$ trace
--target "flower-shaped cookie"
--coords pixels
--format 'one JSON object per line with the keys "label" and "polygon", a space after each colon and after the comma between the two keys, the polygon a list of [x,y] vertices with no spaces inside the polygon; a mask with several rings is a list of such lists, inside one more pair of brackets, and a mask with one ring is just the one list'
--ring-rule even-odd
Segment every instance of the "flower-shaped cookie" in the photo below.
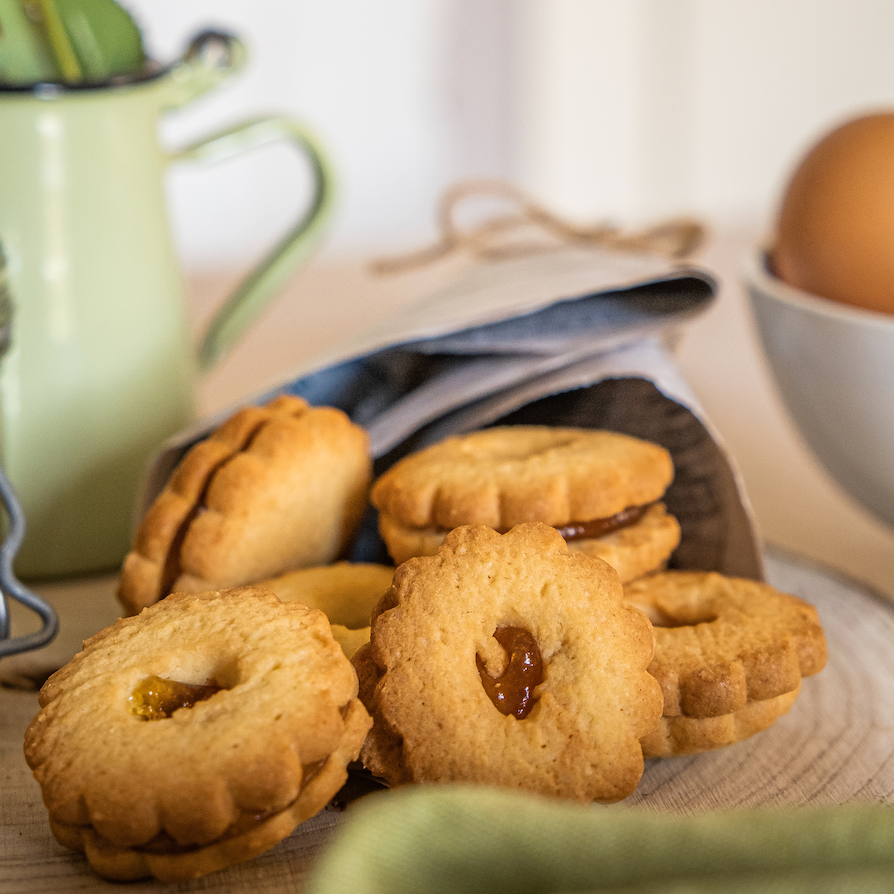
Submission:
{"label": "flower-shaped cookie", "polygon": [[625,601],[641,609],[653,621],[657,648],[649,670],[660,683],[664,697],[664,714],[660,726],[642,741],[647,758],[699,752],[731,744],[763,730],[790,709],[800,690],[801,680],[822,670],[827,658],[826,640],[816,610],[803,600],[756,581],[724,576],[715,572],[671,571],[644,577],[625,586]]}
{"label": "flower-shaped cookie", "polygon": [[502,535],[484,526],[459,527],[448,534],[436,556],[411,559],[398,568],[393,584],[374,614],[370,644],[355,654],[363,699],[375,720],[360,759],[387,783],[465,781],[522,789],[580,801],[614,801],[628,796],[637,786],[644,766],[639,740],[655,727],[663,710],[660,688],[646,670],[653,653],[652,627],[641,613],[624,605],[618,573],[600,559],[572,552],[553,527],[537,523],[520,525]]}
{"label": "flower-shaped cookie", "polygon": [[122,569],[117,597],[131,615],[175,591],[195,592],[251,584],[295,568],[329,563],[338,557],[354,533],[365,510],[371,472],[367,434],[336,407],[310,407],[302,398],[282,395],[263,407],[248,407],[234,414],[208,437],[191,447],[143,518]]}
{"label": "flower-shaped cookie", "polygon": [[599,556],[609,562],[625,581],[662,567],[680,541],[680,526],[659,501],[673,478],[673,463],[667,450],[658,445],[615,432],[580,428],[518,425],[496,427],[452,437],[401,459],[375,482],[370,497],[380,514],[380,532],[395,563],[417,555],[433,555],[449,530],[460,525],[482,524],[503,532],[520,523],[541,522],[559,529],[573,550]]}
{"label": "flower-shaped cookie", "polygon": [[134,617],[122,619],[85,642],[83,651],[49,679],[40,693],[40,710],[25,734],[25,756],[41,787],[54,835],[65,846],[85,853],[93,868],[104,877],[121,880],[151,876],[170,882],[193,878],[258,855],[288,835],[297,824],[319,812],[345,782],[348,762],[356,758],[371,722],[357,696],[357,675],[331,634],[325,614],[296,603],[282,603],[271,591],[247,589],[170,596]]}

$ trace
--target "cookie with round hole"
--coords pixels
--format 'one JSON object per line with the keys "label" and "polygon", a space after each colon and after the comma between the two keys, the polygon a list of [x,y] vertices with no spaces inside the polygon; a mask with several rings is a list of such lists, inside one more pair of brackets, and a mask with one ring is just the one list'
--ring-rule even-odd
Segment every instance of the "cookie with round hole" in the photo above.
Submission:
{"label": "cookie with round hole", "polygon": [[790,709],[800,691],[802,679],[818,673],[827,661],[827,644],[819,616],[812,604],[761,582],[722,575],[716,572],[668,571],[639,579],[625,586],[625,602],[642,610],[655,628],[656,651],[648,670],[661,684],[664,700],[662,723],[642,742],[647,757],[663,757],[700,752],[729,745],[762,731]]}
{"label": "cookie with round hole", "polygon": [[187,452],[142,520],[122,567],[117,596],[130,615],[176,591],[198,592],[255,583],[299,567],[328,564],[339,557],[354,536],[367,505],[371,468],[367,433],[335,407],[313,407],[301,398],[283,394],[262,407],[244,407]]}
{"label": "cookie with round hole", "polygon": [[348,764],[356,758],[372,721],[357,697],[357,674],[331,634],[325,614],[296,603],[283,603],[270,591],[244,588],[196,594],[175,594],[132,617],[123,619],[86,641],[82,652],[49,679],[39,694],[40,710],[25,733],[25,757],[40,785],[54,835],[62,845],[84,853],[98,874],[121,881],[152,876],[165,881],[183,881],[259,855],[323,808],[345,782]]}
{"label": "cookie with round hole", "polygon": [[520,523],[540,521],[559,530],[574,551],[595,555],[611,563],[624,582],[663,567],[680,541],[680,526],[660,500],[674,477],[670,453],[659,445],[616,432],[579,428],[520,425],[500,426],[454,436],[401,459],[374,482],[370,498],[379,512],[379,530],[392,558],[398,564],[413,556],[433,555],[449,530],[461,525],[483,524],[503,532]]}
{"label": "cookie with round hole", "polygon": [[368,770],[392,786],[412,782],[479,782],[583,802],[620,800],[635,790],[644,768],[640,740],[657,725],[663,708],[660,687],[646,669],[653,654],[652,627],[643,614],[623,604],[621,583],[615,570],[597,557],[572,552],[556,530],[542,523],[528,523],[501,534],[485,526],[462,526],[449,533],[435,556],[412,558],[397,568],[393,583],[373,615],[370,643],[354,655],[363,699],[375,722],[360,757]]}

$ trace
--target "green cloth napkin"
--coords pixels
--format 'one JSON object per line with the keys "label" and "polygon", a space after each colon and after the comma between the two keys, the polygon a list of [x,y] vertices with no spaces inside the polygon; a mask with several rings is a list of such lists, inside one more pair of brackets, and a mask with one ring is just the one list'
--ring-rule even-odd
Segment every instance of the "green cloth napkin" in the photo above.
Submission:
{"label": "green cloth napkin", "polygon": [[527,894],[605,892],[624,894],[832,894],[894,893],[894,809],[880,804],[775,809],[762,808],[684,816],[651,813],[641,808],[585,806],[542,799],[528,794],[459,785],[411,787],[371,794],[350,807],[346,819],[315,865],[306,894]]}

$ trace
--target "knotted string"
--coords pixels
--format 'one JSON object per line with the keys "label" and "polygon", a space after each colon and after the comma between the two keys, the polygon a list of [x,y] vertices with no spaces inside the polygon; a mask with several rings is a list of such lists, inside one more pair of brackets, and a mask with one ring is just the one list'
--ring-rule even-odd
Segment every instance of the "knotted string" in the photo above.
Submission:
{"label": "knotted string", "polygon": [[[682,259],[694,252],[704,240],[706,233],[704,226],[696,220],[685,218],[671,219],[641,230],[625,231],[608,224],[581,226],[562,218],[546,209],[513,184],[501,181],[477,180],[460,183],[447,190],[441,200],[438,211],[440,239],[431,246],[401,255],[377,259],[370,263],[371,272],[381,275],[392,274],[431,264],[451,255],[464,252],[479,260],[491,261],[538,253],[569,245],[637,253],[657,253],[673,259]],[[464,228],[457,221],[457,210],[465,200],[489,198],[507,201],[515,206],[512,211],[492,216],[472,226]]]}

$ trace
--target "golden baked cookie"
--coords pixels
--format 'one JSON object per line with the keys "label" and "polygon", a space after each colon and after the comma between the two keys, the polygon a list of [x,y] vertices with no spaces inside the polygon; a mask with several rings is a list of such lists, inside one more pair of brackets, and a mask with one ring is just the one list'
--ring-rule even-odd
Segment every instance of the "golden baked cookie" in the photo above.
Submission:
{"label": "golden baked cookie", "polygon": [[370,616],[378,601],[391,584],[395,568],[375,563],[352,563],[344,561],[330,565],[299,569],[257,585],[272,590],[283,601],[296,601],[324,612],[329,619],[334,637],[349,658],[369,639]]}
{"label": "golden baked cookie", "polygon": [[143,519],[122,568],[117,597],[130,615],[176,591],[194,592],[245,585],[303,566],[326,564],[337,558],[352,538],[365,511],[371,472],[367,434],[341,411],[331,407],[310,407],[303,399],[284,394],[264,407],[249,407],[239,411],[204,440],[191,447]]}
{"label": "golden baked cookie", "polygon": [[540,523],[518,525],[504,535],[484,526],[461,526],[448,534],[436,556],[413,558],[397,568],[392,586],[374,613],[370,643],[354,655],[363,699],[375,721],[360,758],[369,771],[391,784],[460,781],[515,788],[584,802],[620,800],[636,789],[644,766],[639,740],[655,727],[663,711],[660,687],[646,670],[654,650],[651,626],[641,613],[624,605],[618,574],[602,560],[571,552],[555,529]]}
{"label": "golden baked cookie", "polygon": [[673,478],[671,454],[658,445],[611,431],[542,426],[502,426],[453,437],[401,459],[374,483],[370,498],[379,512],[379,530],[392,558],[398,564],[413,556],[434,554],[448,530],[461,525],[482,524],[503,532],[520,523],[538,521],[557,528],[576,551],[586,552],[608,560],[625,581],[663,567],[680,540],[680,526],[659,501]]}
{"label": "golden baked cookie", "polygon": [[246,588],[194,594],[175,594],[132,617],[123,619],[86,641],[82,652],[47,681],[40,694],[40,710],[25,733],[25,757],[40,785],[54,835],[62,845],[84,853],[95,870],[107,879],[126,880],[152,876],[165,881],[183,881],[259,855],[325,806],[347,778],[347,766],[357,755],[372,721],[357,697],[357,675],[332,637],[325,614],[296,603],[282,603],[271,591]]}
{"label": "golden baked cookie", "polygon": [[680,755],[701,753],[736,744],[767,729],[790,710],[800,692],[800,684],[796,689],[778,696],[758,701],[749,700],[741,709],[722,715],[704,717],[664,716],[656,729],[642,740],[644,756],[649,759],[666,758]]}
{"label": "golden baked cookie", "polygon": [[660,726],[642,741],[647,758],[699,752],[731,744],[765,729],[790,708],[799,692],[802,678],[818,673],[826,663],[827,649],[823,630],[815,607],[794,596],[780,592],[766,584],[711,572],[670,571],[641,578],[625,586],[625,601],[643,611],[655,626],[656,652],[648,671],[660,682],[664,698],[664,714]]}

